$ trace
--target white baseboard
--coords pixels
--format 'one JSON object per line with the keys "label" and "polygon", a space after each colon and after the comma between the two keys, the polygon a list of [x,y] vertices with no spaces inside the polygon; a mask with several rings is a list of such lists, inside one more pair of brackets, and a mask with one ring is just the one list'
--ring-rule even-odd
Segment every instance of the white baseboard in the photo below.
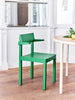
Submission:
{"label": "white baseboard", "polygon": [[[0,66],[0,71],[9,70],[7,69],[14,68],[19,68],[19,65],[15,64],[8,65],[8,63],[2,63]],[[43,63],[36,63],[33,65],[41,65]],[[31,65],[29,64],[25,66],[22,67],[27,67]],[[52,61],[47,64],[52,64],[53,62]]]}
{"label": "white baseboard", "polygon": [[[12,64],[7,66],[10,66],[8,67],[9,69],[12,68],[19,68],[19,65],[17,64]],[[34,65],[40,65],[44,63],[42,63],[34,63]],[[23,67],[27,67],[31,65],[29,64],[25,64],[27,65],[23,65]],[[53,61],[52,61],[47,64],[53,64]]]}
{"label": "white baseboard", "polygon": [[2,63],[0,66],[0,71],[8,70],[8,63]]}

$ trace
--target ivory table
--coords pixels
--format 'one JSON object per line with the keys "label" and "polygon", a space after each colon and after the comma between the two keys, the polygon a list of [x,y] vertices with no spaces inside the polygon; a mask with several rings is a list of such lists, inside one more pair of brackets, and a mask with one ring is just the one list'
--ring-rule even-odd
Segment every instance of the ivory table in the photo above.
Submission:
{"label": "ivory table", "polygon": [[66,76],[68,76],[68,67],[69,53],[69,45],[75,45],[75,40],[74,40],[70,38],[65,38],[62,36],[56,36],[55,38],[54,36],[54,41],[60,43],[60,75],[59,88],[59,93],[62,94],[63,92],[63,58],[64,48],[64,44],[68,45],[67,46],[67,51],[66,64]]}

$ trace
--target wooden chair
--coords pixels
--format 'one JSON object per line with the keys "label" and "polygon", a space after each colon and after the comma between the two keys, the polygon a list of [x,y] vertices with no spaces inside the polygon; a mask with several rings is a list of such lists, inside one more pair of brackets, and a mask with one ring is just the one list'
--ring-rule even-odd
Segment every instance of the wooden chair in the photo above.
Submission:
{"label": "wooden chair", "polygon": [[[43,53],[34,52],[34,42],[36,42],[45,41],[42,39],[35,39],[34,37],[34,33],[27,33],[29,34],[24,34],[19,36],[19,43],[18,41],[19,49],[19,85],[22,85],[22,61],[30,61],[31,63],[31,79],[33,79],[33,62],[36,62],[43,63],[43,90],[46,90],[46,71],[47,67],[46,69],[47,62],[51,61],[52,59],[53,61],[53,82],[57,81],[56,80],[56,55],[55,54],[51,54]],[[26,45],[27,44],[31,44],[31,53],[26,55],[22,56],[22,45]]]}

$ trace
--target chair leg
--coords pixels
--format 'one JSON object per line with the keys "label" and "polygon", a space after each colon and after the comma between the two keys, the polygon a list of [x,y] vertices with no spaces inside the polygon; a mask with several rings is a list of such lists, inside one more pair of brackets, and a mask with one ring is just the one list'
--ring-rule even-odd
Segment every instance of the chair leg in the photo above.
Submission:
{"label": "chair leg", "polygon": [[56,82],[56,59],[54,59],[53,62],[53,82]]}
{"label": "chair leg", "polygon": [[33,70],[34,72],[33,66],[33,62],[31,62],[31,79],[33,79]]}
{"label": "chair leg", "polygon": [[43,68],[43,90],[46,90],[46,63],[44,63]]}
{"label": "chair leg", "polygon": [[19,85],[22,85],[22,61],[19,61]]}

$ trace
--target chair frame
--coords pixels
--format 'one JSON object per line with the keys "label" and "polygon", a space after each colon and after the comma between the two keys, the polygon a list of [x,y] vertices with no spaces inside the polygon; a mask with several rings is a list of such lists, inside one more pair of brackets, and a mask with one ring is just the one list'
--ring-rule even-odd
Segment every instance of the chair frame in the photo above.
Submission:
{"label": "chair frame", "polygon": [[[27,42],[29,41],[23,42],[19,41],[18,45],[19,43],[19,85],[22,85],[22,45],[29,44],[31,44],[31,55],[35,54],[34,53],[34,42],[41,41],[45,41],[42,39],[33,39],[36,41],[31,41]],[[46,61],[46,60],[42,62],[43,64],[43,90],[46,90],[46,78],[47,69],[46,65],[47,67],[47,62],[51,61],[52,59],[53,61],[53,81],[55,84],[56,80],[56,55],[54,58],[50,59],[48,60],[50,61]],[[31,79],[33,79],[34,73],[33,74],[34,69],[33,66],[35,61],[31,61]],[[29,61],[25,59],[24,61]],[[35,62],[40,62],[38,60]]]}

